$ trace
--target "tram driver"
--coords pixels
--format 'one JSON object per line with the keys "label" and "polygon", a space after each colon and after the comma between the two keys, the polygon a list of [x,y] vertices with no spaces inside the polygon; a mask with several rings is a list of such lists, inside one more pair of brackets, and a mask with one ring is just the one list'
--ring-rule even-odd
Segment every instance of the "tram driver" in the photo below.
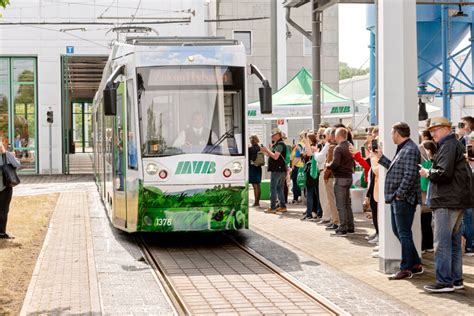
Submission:
{"label": "tram driver", "polygon": [[181,148],[187,152],[201,152],[207,146],[212,146],[216,142],[218,138],[216,134],[209,128],[204,125],[204,115],[200,112],[194,112],[192,116],[191,126],[180,132],[178,136],[173,145],[174,147]]}

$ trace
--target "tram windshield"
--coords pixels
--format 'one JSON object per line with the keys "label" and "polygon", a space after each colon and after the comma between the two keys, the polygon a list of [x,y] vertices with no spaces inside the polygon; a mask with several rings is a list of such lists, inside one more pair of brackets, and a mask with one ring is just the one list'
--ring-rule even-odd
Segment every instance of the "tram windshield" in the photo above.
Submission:
{"label": "tram windshield", "polygon": [[243,105],[244,67],[204,66],[168,66],[166,67],[149,67],[137,69],[137,85],[139,106],[142,150],[144,156],[165,156],[194,153],[206,153],[220,155],[243,155]]}

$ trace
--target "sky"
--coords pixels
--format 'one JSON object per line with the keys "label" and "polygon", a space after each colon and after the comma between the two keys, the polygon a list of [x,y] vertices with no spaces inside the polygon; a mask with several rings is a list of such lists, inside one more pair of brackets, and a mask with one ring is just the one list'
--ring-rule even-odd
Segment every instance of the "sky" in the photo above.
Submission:
{"label": "sky", "polygon": [[368,48],[370,41],[369,31],[366,30],[366,4],[339,4],[339,60],[346,63],[350,66],[359,69],[365,62],[365,64],[362,68],[369,68],[369,48]]}

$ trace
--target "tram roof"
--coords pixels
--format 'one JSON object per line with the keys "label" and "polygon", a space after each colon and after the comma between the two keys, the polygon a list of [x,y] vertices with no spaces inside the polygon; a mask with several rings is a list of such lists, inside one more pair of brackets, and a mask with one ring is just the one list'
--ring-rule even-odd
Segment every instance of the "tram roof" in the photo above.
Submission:
{"label": "tram roof", "polygon": [[227,39],[223,37],[127,37],[126,42],[128,44],[134,45],[151,46],[209,46],[220,45],[218,46],[227,45],[237,45],[239,44],[238,40],[232,39]]}

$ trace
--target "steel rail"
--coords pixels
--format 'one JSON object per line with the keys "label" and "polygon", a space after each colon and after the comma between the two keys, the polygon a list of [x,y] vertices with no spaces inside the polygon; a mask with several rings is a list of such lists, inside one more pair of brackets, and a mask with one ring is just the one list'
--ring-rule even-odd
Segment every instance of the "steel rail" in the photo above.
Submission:
{"label": "steel rail", "polygon": [[179,294],[173,283],[166,274],[162,268],[159,262],[154,257],[142,236],[136,236],[137,243],[143,252],[146,261],[153,269],[155,275],[161,284],[176,311],[178,315],[193,315],[189,309],[186,305],[184,301]]}

